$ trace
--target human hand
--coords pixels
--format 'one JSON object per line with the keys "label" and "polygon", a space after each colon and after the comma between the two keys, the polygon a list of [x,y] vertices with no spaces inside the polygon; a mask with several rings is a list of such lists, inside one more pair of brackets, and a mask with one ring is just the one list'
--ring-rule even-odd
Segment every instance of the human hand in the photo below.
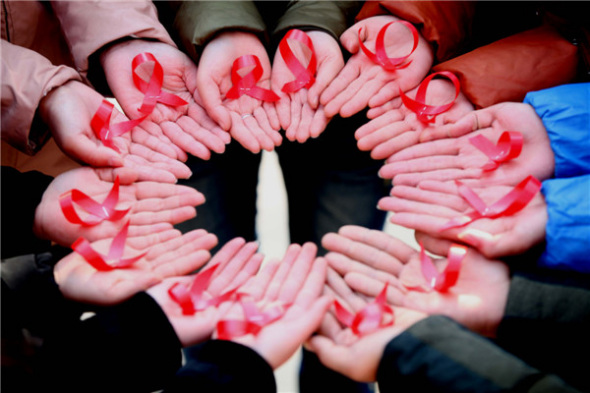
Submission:
{"label": "human hand", "polygon": [[[554,171],[554,157],[547,134],[542,122],[530,105],[519,103],[502,103],[487,108],[469,113],[456,122],[439,126],[430,127],[422,132],[420,138],[422,142],[392,155],[379,173],[384,177],[393,179],[395,185],[415,185],[424,180],[435,180],[446,181],[459,180],[472,187],[482,187],[486,185],[497,185],[514,186],[527,176],[532,175],[542,181],[551,177]],[[468,141],[475,135],[480,134],[495,143],[504,131],[518,131],[523,137],[523,149],[518,157],[501,164],[494,171],[482,171],[482,167],[488,160],[487,156]]]}
{"label": "human hand", "polygon": [[[354,334],[351,328],[345,327],[340,324],[332,312],[326,313],[322,322],[322,327],[318,334],[310,338],[305,344],[306,349],[313,351],[324,365],[354,380],[361,382],[375,382],[378,367],[386,345],[393,339],[415,323],[426,317],[424,313],[397,307],[391,307],[394,313],[392,324],[387,324],[372,332],[360,335]],[[358,312],[368,305],[368,297],[353,292],[335,271],[328,270],[328,284],[341,305],[346,308]],[[384,287],[381,282],[380,287]]]}
{"label": "human hand", "polygon": [[269,58],[263,45],[255,35],[246,32],[235,31],[221,33],[206,45],[200,58],[196,81],[198,90],[202,95],[203,104],[209,115],[214,120],[235,139],[243,146],[254,153],[258,153],[263,149],[270,151],[281,144],[282,138],[278,131],[280,127],[274,104],[261,101],[245,94],[236,99],[229,99],[225,96],[232,86],[231,73],[233,62],[238,58],[245,55],[256,55],[260,61],[262,68],[262,76],[256,85],[266,89],[270,88],[271,67]]}
{"label": "human hand", "polygon": [[[375,16],[358,22],[343,33],[340,39],[341,43],[352,55],[342,70],[321,95],[320,103],[324,105],[326,115],[332,117],[338,113],[343,117],[349,117],[360,111],[367,106],[372,107],[378,107],[398,96],[400,87],[404,92],[417,86],[426,75],[432,64],[433,58],[432,50],[427,42],[420,36],[417,47],[407,61],[412,61],[410,65],[406,67],[393,72],[387,71],[367,57],[360,49],[358,41],[358,31],[362,27],[361,38],[368,49],[374,51],[376,38],[380,29],[388,23],[400,20],[393,16]],[[412,36],[406,27],[399,23],[394,23],[388,28],[385,40],[386,50],[389,57],[399,57],[407,55],[412,47]]]}
{"label": "human hand", "polygon": [[[390,219],[392,223],[439,237],[466,243],[476,248],[488,258],[497,258],[521,253],[544,240],[546,223],[548,219],[546,203],[541,193],[537,193],[529,203],[521,210],[512,215],[502,216],[492,219],[484,217],[471,222],[464,226],[441,230],[451,219],[463,216],[474,209],[458,194],[458,186],[451,182],[422,181],[417,187],[399,186],[392,187],[391,196],[380,200],[377,207],[394,213]],[[511,191],[514,187],[500,186],[489,186],[481,188],[474,188],[475,193],[487,204],[494,203]]]}
{"label": "human hand", "polygon": [[[219,319],[224,315],[231,306],[232,302],[223,302],[217,306],[212,306],[200,311],[195,315],[183,315],[181,308],[173,301],[168,293],[168,288],[177,283],[189,286],[194,279],[194,275],[186,277],[173,277],[166,279],[159,284],[148,289],[147,293],[153,297],[164,311],[184,347],[196,344],[209,338],[213,332]],[[207,269],[213,266],[219,265],[213,276],[205,292],[207,296],[216,297],[229,289],[241,286],[247,279],[257,272],[264,256],[256,252],[257,246],[254,242],[246,243],[242,238],[235,238],[224,245],[213,257],[203,269]]]}
{"label": "human hand", "polygon": [[[473,110],[473,106],[461,92],[450,109],[436,117],[433,124],[421,122],[415,113],[406,107],[399,96],[378,109],[386,111],[362,126],[356,131],[355,135],[359,149],[363,151],[371,151],[372,158],[379,160],[385,159],[389,160],[392,155],[409,148],[419,143],[420,136],[424,131],[434,127],[456,121]],[[455,100],[456,87],[450,81],[443,79],[433,79],[429,84],[426,93],[427,104],[436,106],[446,104]],[[406,94],[410,97],[415,97],[418,87]],[[380,170],[380,176],[387,178],[388,172]]]}
{"label": "human hand", "polygon": [[[316,259],[317,247],[311,243],[307,243],[302,246],[293,244],[288,248],[283,259],[280,263],[273,261],[266,265],[260,273],[247,283],[240,291],[251,296],[262,307],[278,302],[289,307],[281,317],[263,326],[257,335],[250,334],[232,338],[232,340],[250,347],[260,354],[270,365],[274,370],[290,358],[304,341],[308,338],[319,325],[322,317],[330,305],[330,298],[320,296],[325,279],[326,267],[325,259],[320,258]],[[237,319],[242,320],[244,317],[242,307],[237,302],[223,319]]]}
{"label": "human hand", "polygon": [[[173,94],[183,99],[189,105],[171,106],[158,102],[153,110],[141,124],[143,137],[147,133],[159,141],[159,153],[184,162],[187,158],[186,152],[205,160],[210,158],[211,151],[218,153],[224,152],[226,143],[230,141],[229,135],[218,127],[208,116],[202,107],[196,84],[197,68],[190,58],[173,46],[164,43],[141,40],[128,40],[110,47],[101,53],[100,59],[109,85],[121,107],[130,118],[135,119],[145,116],[140,110],[145,94],[135,86],[131,77],[133,59],[140,53],[152,53],[164,69],[162,90]],[[140,66],[137,70],[139,76],[148,82],[150,75]]]}
{"label": "human hand", "polygon": [[[432,315],[437,314],[445,315],[459,322],[474,331],[486,336],[494,337],[498,326],[503,316],[508,294],[510,282],[510,274],[508,266],[501,261],[489,260],[473,249],[467,249],[467,253],[463,259],[458,281],[450,288],[444,292],[433,291],[427,292],[411,290],[405,292],[404,296],[391,299],[392,304],[419,311]],[[381,282],[365,274],[354,272],[346,275],[346,282],[355,290],[367,296],[375,296]],[[419,252],[415,251],[413,256],[400,273],[399,279],[410,287],[425,281],[422,273]],[[447,255],[451,242],[422,234],[417,234],[417,240],[422,243],[426,250],[435,255]],[[445,257],[432,260],[439,271],[447,264]]]}
{"label": "human hand", "polygon": [[[138,292],[145,290],[158,283],[164,278],[186,274],[202,266],[210,257],[209,250],[217,244],[217,237],[201,229],[193,231],[181,236],[179,231],[173,229],[158,233],[128,238],[125,245],[125,254],[135,255],[145,251],[148,253],[128,268],[105,271],[98,271],[86,261],[82,256],[75,252],[70,254],[59,261],[54,268],[54,277],[62,293],[65,297],[76,301],[102,305],[115,304],[128,298]],[[92,243],[92,248],[99,253],[107,254],[111,244],[112,239],[104,239]]]}
{"label": "human hand", "polygon": [[[337,41],[327,33],[320,31],[310,31],[306,33],[313,45],[317,63],[317,71],[314,84],[308,89],[304,87],[295,92],[286,93],[281,91],[284,85],[294,80],[294,76],[287,66],[279,50],[276,53],[272,67],[271,83],[276,93],[280,96],[280,100],[275,104],[278,117],[281,126],[286,132],[285,136],[291,141],[295,140],[302,143],[311,137],[314,138],[318,137],[327,125],[330,119],[325,115],[323,106],[319,104],[319,97],[328,84],[333,80],[345,64]],[[307,67],[311,54],[304,45],[295,45],[290,48],[301,64]]]}
{"label": "human hand", "polygon": [[[91,242],[114,237],[118,232],[121,226],[121,222],[104,221],[96,226],[83,226],[69,222],[64,215],[60,208],[60,196],[64,193],[79,186],[84,187],[81,191],[101,204],[114,185],[111,181],[103,181],[99,175],[100,169],[95,169],[88,167],[82,167],[65,172],[54,179],[44,193],[42,199],[35,212],[34,229],[36,235],[42,238],[49,239],[63,246],[69,246],[81,235]],[[195,207],[205,202],[204,196],[193,188],[179,185],[150,182],[128,183],[131,178],[121,179],[117,209],[122,210],[130,207],[131,211],[126,215],[125,219],[130,221],[129,235],[133,237],[144,236],[169,229],[175,224],[188,220],[196,215]]]}

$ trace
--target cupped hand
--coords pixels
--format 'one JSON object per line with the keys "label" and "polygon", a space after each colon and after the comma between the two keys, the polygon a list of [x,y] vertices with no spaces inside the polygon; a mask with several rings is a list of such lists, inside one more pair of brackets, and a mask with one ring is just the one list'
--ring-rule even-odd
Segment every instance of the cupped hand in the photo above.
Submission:
{"label": "cupped hand", "polygon": [[[325,115],[323,105],[319,105],[319,98],[322,92],[344,66],[344,62],[338,42],[328,33],[321,31],[308,31],[307,34],[312,42],[317,63],[317,70],[314,84],[308,89],[304,87],[295,92],[286,93],[281,90],[285,84],[293,81],[295,78],[278,49],[273,62],[271,84],[275,92],[280,96],[280,100],[275,104],[278,117],[281,126],[286,132],[285,136],[291,141],[305,142],[310,137],[314,138],[318,137],[328,124],[330,118]],[[291,49],[304,68],[306,69],[311,57],[311,52],[306,46],[299,42],[294,43],[288,40]]]}
{"label": "cupped hand", "polygon": [[[231,78],[232,65],[237,58],[246,55],[253,55],[258,57],[263,71],[261,78],[256,85],[266,89],[270,89],[271,68],[267,53],[262,43],[254,34],[244,32],[235,31],[220,33],[206,45],[200,58],[196,82],[203,101],[203,105],[209,115],[216,122],[244,147],[254,153],[259,153],[262,149],[270,151],[281,144],[282,138],[278,131],[280,127],[274,104],[262,101],[244,94],[236,99],[227,99],[226,95],[233,85]],[[250,69],[240,71],[242,76]]]}
{"label": "cupped hand", "polygon": [[[546,131],[541,120],[530,105],[518,103],[502,103],[487,108],[469,113],[456,122],[429,128],[423,131],[421,135],[422,142],[399,152],[390,157],[379,173],[386,178],[393,178],[394,184],[414,185],[424,180],[436,180],[445,181],[460,180],[471,187],[482,187],[486,185],[499,185],[514,186],[527,176],[532,175],[542,181],[551,177],[554,171],[554,157]],[[522,135],[522,151],[518,157],[500,164],[494,171],[483,171],[482,167],[489,159],[468,140],[479,133],[495,144],[505,131],[516,131]]]}
{"label": "cupped hand", "polygon": [[[283,259],[280,263],[272,261],[262,269],[260,273],[247,283],[240,292],[250,295],[261,308],[279,302],[287,307],[285,313],[279,318],[263,326],[257,335],[249,334],[231,339],[256,351],[275,369],[289,359],[306,339],[317,329],[323,316],[330,304],[330,299],[326,297],[320,297],[326,273],[326,262],[321,258],[316,259],[317,247],[311,243],[307,243],[302,246],[292,244],[287,250]],[[223,319],[244,319],[244,314],[242,308],[239,304],[235,304]]]}
{"label": "cupped hand", "polygon": [[[436,116],[433,123],[426,123],[419,120],[416,114],[404,105],[399,97],[394,99],[386,105],[388,109],[379,116],[362,126],[356,131],[355,135],[359,149],[363,151],[371,151],[372,158],[379,160],[385,159],[389,161],[391,156],[417,145],[420,141],[420,136],[425,130],[456,121],[473,110],[473,106],[463,94],[459,94],[453,105],[446,111]],[[444,105],[451,102],[455,99],[456,90],[454,85],[446,79],[433,79],[429,84],[426,93],[426,104],[435,106]],[[410,98],[415,98],[418,87],[407,93]],[[379,172],[381,177],[388,178],[388,172],[383,169]]]}
{"label": "cupped hand", "polygon": [[[87,167],[82,167],[65,172],[54,179],[45,192],[35,212],[34,230],[39,237],[51,240],[64,246],[69,246],[81,235],[91,242],[114,237],[122,226],[124,220],[130,220],[129,236],[143,236],[169,229],[174,225],[194,217],[196,214],[195,207],[205,202],[203,195],[191,187],[153,182],[129,183],[123,178],[119,190],[119,201],[116,207],[117,210],[131,209],[124,218],[116,222],[106,221],[94,226],[82,226],[68,221],[60,208],[60,196],[73,189],[78,189],[99,203],[103,203],[113,186],[113,181],[103,181],[99,175],[100,170]],[[76,207],[79,216],[84,219],[84,211]]]}
{"label": "cupped hand", "polygon": [[[342,44],[352,55],[342,70],[321,95],[320,103],[324,105],[326,115],[331,117],[339,113],[343,117],[349,117],[367,107],[378,107],[398,96],[400,88],[405,92],[417,86],[426,75],[431,67],[433,60],[432,48],[420,35],[418,45],[408,60],[412,63],[404,68],[392,72],[387,71],[367,57],[360,49],[358,41],[358,35],[361,28],[361,38],[369,50],[375,52],[375,43],[379,30],[388,23],[400,20],[393,16],[375,16],[358,22],[343,33],[340,39]],[[409,55],[413,45],[412,33],[403,24],[395,23],[388,28],[385,38],[385,46],[387,54],[391,58]]]}
{"label": "cupped hand", "polygon": [[[76,301],[104,305],[116,304],[132,296],[136,293],[147,289],[168,277],[186,274],[202,266],[210,257],[209,250],[217,244],[217,238],[203,230],[196,230],[181,236],[179,231],[171,229],[163,232],[128,238],[125,245],[124,258],[132,257],[146,251],[148,253],[128,268],[105,271],[98,271],[92,266],[78,253],[74,252],[65,257],[56,264],[54,271],[54,276],[60,290],[65,297]],[[106,256],[110,248],[112,239],[104,239],[91,243],[92,249]]]}
{"label": "cupped hand", "polygon": [[[546,223],[548,219],[546,203],[542,194],[537,193],[526,207],[512,215],[498,217],[493,219],[487,218],[480,218],[461,227],[447,229],[443,228],[451,219],[463,216],[474,210],[458,193],[458,186],[451,182],[424,181],[416,187],[396,186],[392,188],[392,195],[381,199],[378,205],[381,209],[393,212],[390,222],[435,236],[466,243],[477,249],[488,258],[497,258],[521,253],[544,240]],[[475,192],[488,206],[497,201],[513,189],[513,187],[501,186],[490,186],[482,188],[472,188]]]}
{"label": "cupped hand", "polygon": [[[121,107],[130,118],[135,119],[148,115],[141,125],[143,130],[159,141],[161,146],[157,152],[185,162],[188,153],[203,159],[209,159],[211,152],[222,153],[225,149],[225,144],[230,142],[229,136],[210,119],[202,107],[196,86],[197,68],[190,58],[175,47],[164,43],[141,40],[127,40],[110,47],[101,53],[100,59],[109,85]],[[132,77],[132,60],[141,53],[151,53],[162,66],[164,74],[162,90],[175,95],[186,101],[188,105],[173,106],[158,102],[150,114],[139,111],[145,94],[135,86]],[[151,75],[147,67],[139,66],[137,70],[138,75],[147,82]]]}
{"label": "cupped hand", "polygon": [[[216,306],[211,306],[192,315],[183,314],[181,308],[171,298],[168,293],[169,288],[175,284],[190,285],[194,279],[194,275],[184,277],[172,277],[147,290],[148,294],[156,300],[168,318],[183,346],[188,346],[196,344],[210,338],[220,318],[226,314],[232,303],[228,302],[223,302]],[[204,269],[214,266],[219,265],[205,291],[206,296],[217,297],[225,291],[240,286],[250,277],[257,272],[264,256],[255,252],[258,246],[254,243],[246,243],[242,238],[235,238],[227,243],[213,256]]]}

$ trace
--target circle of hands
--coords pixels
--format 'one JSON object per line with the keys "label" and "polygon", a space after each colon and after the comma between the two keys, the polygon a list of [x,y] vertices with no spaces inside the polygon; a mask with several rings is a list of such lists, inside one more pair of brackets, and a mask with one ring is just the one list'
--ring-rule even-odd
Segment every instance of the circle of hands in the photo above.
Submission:
{"label": "circle of hands", "polygon": [[[509,267],[496,259],[524,251],[543,239],[547,217],[544,199],[540,193],[523,209],[512,216],[477,220],[457,229],[438,230],[450,219],[464,214],[472,208],[458,194],[457,179],[470,187],[489,205],[499,199],[529,174],[542,181],[553,174],[553,157],[545,130],[531,106],[509,102],[476,111],[462,93],[451,108],[426,125],[404,106],[397,92],[401,89],[412,98],[432,64],[432,51],[422,37],[408,67],[389,73],[370,61],[359,49],[357,33],[371,51],[379,29],[396,18],[381,15],[355,24],[340,37],[341,45],[352,54],[346,63],[335,38],[322,31],[308,32],[316,51],[318,67],[314,86],[285,94],[280,88],[294,78],[278,52],[272,65],[263,45],[254,34],[227,31],[214,38],[203,50],[198,66],[177,49],[166,44],[136,40],[115,44],[100,56],[109,85],[125,114],[114,110],[112,124],[143,116],[138,107],[144,97],[124,71],[138,53],[152,52],[166,71],[162,88],[184,99],[189,105],[174,108],[158,102],[153,112],[129,133],[113,138],[119,153],[102,145],[88,124],[104,97],[80,82],[70,82],[48,96],[45,104],[54,138],[65,153],[88,166],[66,172],[52,181],[35,213],[35,234],[68,247],[79,235],[89,240],[94,250],[105,255],[124,222],[130,222],[124,256],[144,255],[129,268],[98,272],[80,254],[72,253],[55,265],[55,278],[63,294],[70,299],[97,304],[116,304],[141,291],[147,291],[164,310],[184,347],[215,337],[219,320],[246,318],[238,301],[228,301],[187,316],[167,293],[174,283],[189,285],[196,270],[218,266],[204,293],[215,298],[231,287],[251,297],[261,309],[277,302],[286,306],[283,316],[261,327],[260,332],[231,339],[258,351],[276,369],[304,343],[325,365],[362,382],[375,380],[378,361],[387,342],[430,314],[445,314],[482,335],[493,336],[504,311],[509,283]],[[421,280],[419,252],[384,232],[349,225],[325,236],[322,244],[330,253],[318,258],[315,244],[290,245],[281,260],[264,261],[255,244],[237,238],[224,245],[213,257],[209,251],[217,244],[217,237],[201,229],[182,234],[172,226],[193,217],[205,198],[196,190],[175,184],[176,180],[190,177],[190,170],[183,163],[189,154],[207,160],[212,152],[221,154],[232,138],[254,153],[275,148],[282,143],[281,128],[288,140],[302,142],[319,136],[334,115],[348,117],[367,107],[370,121],[356,131],[358,147],[384,163],[379,175],[393,181],[391,195],[380,200],[379,208],[392,212],[391,222],[416,230],[416,237],[432,255],[445,256],[452,242],[470,244],[458,282],[445,293],[412,291],[407,288]],[[117,176],[121,183],[118,208],[131,208],[125,218],[116,222],[106,221],[91,227],[69,223],[56,207],[62,194],[77,186],[98,202],[104,200]],[[352,312],[361,311],[387,285],[387,303],[395,310],[395,324],[366,335],[357,335],[337,320],[332,304],[335,299]],[[258,85],[274,91],[281,99],[276,103],[263,102],[246,95],[230,101],[224,96],[231,87],[231,66],[235,58],[248,54],[257,55],[264,71]],[[468,141],[479,133],[494,142],[506,130],[520,131],[525,144],[521,155],[491,172],[481,170],[488,158]],[[425,98],[432,105],[444,104],[454,97],[454,85],[439,79],[433,80]],[[387,55],[394,57],[408,53],[402,26],[393,24],[388,34]],[[310,55],[302,48],[290,47],[304,65]],[[439,257],[434,264],[444,267],[445,257]]]}

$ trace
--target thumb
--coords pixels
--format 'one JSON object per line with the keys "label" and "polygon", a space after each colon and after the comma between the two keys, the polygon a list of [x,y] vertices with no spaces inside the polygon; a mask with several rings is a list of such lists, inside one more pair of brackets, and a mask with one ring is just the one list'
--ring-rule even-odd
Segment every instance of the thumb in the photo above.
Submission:
{"label": "thumb", "polygon": [[[359,49],[359,34],[360,36],[360,40],[365,41],[367,38],[366,28],[363,26],[354,25],[348,29],[341,35],[340,40],[341,44],[346,50],[352,54],[357,53]],[[363,29],[359,32],[359,29]]]}
{"label": "thumb", "polygon": [[221,93],[217,84],[212,79],[208,78],[198,80],[198,91],[207,92],[207,94],[202,94],[201,97],[204,107],[210,117],[225,131],[229,131],[232,123],[230,113],[222,104]]}

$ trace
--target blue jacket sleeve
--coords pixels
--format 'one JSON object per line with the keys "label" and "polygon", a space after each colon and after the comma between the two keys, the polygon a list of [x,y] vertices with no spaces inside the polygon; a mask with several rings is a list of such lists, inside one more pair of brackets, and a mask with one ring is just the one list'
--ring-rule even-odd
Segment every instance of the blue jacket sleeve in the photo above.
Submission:
{"label": "blue jacket sleeve", "polygon": [[547,204],[548,220],[546,228],[546,249],[539,261],[540,265],[544,267],[574,270],[590,274],[590,254],[586,249],[590,243],[590,175],[576,177],[559,179],[550,179],[543,182],[542,190]]}
{"label": "blue jacket sleeve", "polygon": [[564,85],[529,93],[525,97],[524,102],[533,106],[546,128],[555,157],[555,177],[560,178],[577,176],[590,173],[590,83]]}

